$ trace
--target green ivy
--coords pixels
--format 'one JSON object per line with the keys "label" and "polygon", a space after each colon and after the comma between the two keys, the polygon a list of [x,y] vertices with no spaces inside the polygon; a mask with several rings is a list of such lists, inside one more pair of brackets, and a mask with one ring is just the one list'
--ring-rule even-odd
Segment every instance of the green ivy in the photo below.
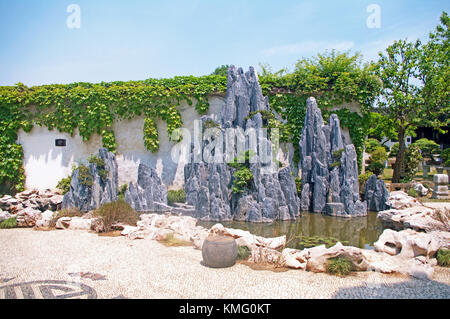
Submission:
{"label": "green ivy", "polygon": [[[160,119],[166,122],[169,136],[183,125],[178,106],[183,102],[193,105],[199,114],[206,114],[209,108],[208,95],[226,93],[227,79],[225,75],[209,75],[200,77],[188,76],[181,76],[168,79],[148,79],[143,81],[87,83],[81,82],[64,85],[57,84],[28,87],[20,83],[13,86],[0,86],[0,185],[9,184],[12,192],[24,190],[23,148],[16,143],[19,129],[29,132],[34,125],[43,126],[73,135],[77,129],[83,141],[87,142],[93,134],[101,134],[103,146],[113,152],[118,148],[112,127],[114,122],[121,119],[131,119],[137,116],[145,116],[143,131],[144,144],[148,150],[156,153],[159,149],[159,135],[156,123]],[[364,111],[372,103],[378,84],[371,75],[372,65],[357,68],[356,58],[339,55],[330,56],[319,56],[318,63],[305,60],[300,61],[294,73],[283,75],[277,74],[269,74],[260,78],[263,94],[269,97],[269,102],[272,109],[283,117],[283,123],[271,116],[267,117],[267,126],[279,128],[280,140],[292,142],[294,146],[294,161],[298,162],[300,158],[298,146],[300,140],[306,109],[306,97],[315,96],[324,114],[330,107],[354,100],[363,106],[363,117],[346,109],[336,111],[343,126],[348,128],[361,164],[363,145],[368,123]]]}

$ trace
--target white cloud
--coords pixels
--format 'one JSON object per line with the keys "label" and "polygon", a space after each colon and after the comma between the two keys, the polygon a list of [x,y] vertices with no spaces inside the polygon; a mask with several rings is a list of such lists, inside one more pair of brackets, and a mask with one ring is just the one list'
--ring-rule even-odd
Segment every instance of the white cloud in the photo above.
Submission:
{"label": "white cloud", "polygon": [[305,41],[296,43],[278,46],[270,48],[263,50],[263,54],[266,56],[284,55],[293,54],[297,55],[302,54],[307,55],[334,49],[338,51],[346,51],[352,49],[355,45],[353,41],[330,42],[324,41]]}

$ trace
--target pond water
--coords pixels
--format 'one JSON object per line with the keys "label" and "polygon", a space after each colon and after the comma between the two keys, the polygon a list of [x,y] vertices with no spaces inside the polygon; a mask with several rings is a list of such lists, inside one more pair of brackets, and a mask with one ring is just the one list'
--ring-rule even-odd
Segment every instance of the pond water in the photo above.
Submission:
{"label": "pond water", "polygon": [[[367,217],[362,217],[342,218],[307,212],[302,212],[300,217],[293,221],[278,221],[271,223],[261,223],[239,222],[235,221],[229,222],[221,222],[225,227],[246,230],[255,235],[266,237],[273,237],[286,235],[287,239],[287,247],[292,248],[301,249],[311,247],[325,243],[328,247],[333,245],[338,241],[342,242],[343,244],[367,249],[373,249],[373,244],[382,232],[383,228],[380,220],[376,218],[377,212],[368,212]],[[209,228],[218,222],[212,222],[198,221],[198,225]]]}

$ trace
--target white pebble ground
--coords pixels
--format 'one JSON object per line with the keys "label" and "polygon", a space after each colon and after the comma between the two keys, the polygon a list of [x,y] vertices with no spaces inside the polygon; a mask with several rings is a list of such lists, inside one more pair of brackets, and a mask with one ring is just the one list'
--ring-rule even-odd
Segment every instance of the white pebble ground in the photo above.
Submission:
{"label": "white pebble ground", "polygon": [[[291,270],[284,272],[274,272],[266,270],[254,270],[240,263],[225,269],[213,269],[202,266],[202,252],[191,247],[167,247],[153,240],[130,240],[124,237],[101,237],[94,233],[70,230],[40,231],[29,229],[8,229],[0,231],[0,298],[5,298],[5,286],[24,282],[54,280],[73,281],[78,278],[68,274],[83,272],[97,273],[105,276],[106,280],[77,279],[96,291],[97,298],[113,298],[119,296],[130,298],[390,298],[450,298],[450,269],[436,266],[433,280],[422,280],[400,275],[390,275],[371,272],[360,272],[343,278],[321,273],[314,273],[298,270]],[[37,298],[43,297],[36,293]]]}

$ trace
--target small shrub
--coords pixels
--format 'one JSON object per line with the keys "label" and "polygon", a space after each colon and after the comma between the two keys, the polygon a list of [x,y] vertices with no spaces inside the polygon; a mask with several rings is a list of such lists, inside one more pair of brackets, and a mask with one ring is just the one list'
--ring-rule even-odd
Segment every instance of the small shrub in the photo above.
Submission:
{"label": "small shrub", "polygon": [[347,258],[342,256],[337,256],[339,257],[329,259],[327,268],[327,272],[331,274],[343,276],[350,274],[353,269],[353,266],[351,262]]}
{"label": "small shrub", "polygon": [[232,192],[235,193],[242,193],[252,180],[253,179],[253,175],[251,171],[246,167],[242,167],[233,174],[233,181]]}
{"label": "small shrub", "polygon": [[81,184],[85,186],[90,187],[93,185],[93,178],[88,167],[84,165],[79,165],[78,170],[79,172],[78,177]]}
{"label": "small shrub", "polygon": [[295,181],[297,193],[297,194],[300,198],[301,193],[302,183],[302,181],[300,177],[297,177],[294,179]]}
{"label": "small shrub", "polygon": [[178,189],[180,190],[169,190],[167,196],[168,204],[171,205],[174,203],[185,203],[186,201],[186,195],[183,189]]}
{"label": "small shrub", "polygon": [[448,249],[446,249],[440,248],[437,253],[436,256],[439,266],[446,267],[450,267],[450,250]]}
{"label": "small shrub", "polygon": [[384,170],[384,164],[379,162],[372,162],[368,165],[367,169],[372,172],[376,175],[378,176],[382,174]]}
{"label": "small shrub", "polygon": [[419,195],[419,193],[412,187],[410,187],[407,192],[408,195],[412,197],[418,197]]}
{"label": "small shrub", "polygon": [[16,217],[12,217],[10,218],[9,218],[0,222],[0,229],[4,229],[15,228],[17,227],[17,222]]}
{"label": "small shrub", "polygon": [[139,218],[139,214],[127,203],[124,200],[120,199],[114,202],[107,203],[102,206],[93,212],[94,216],[102,218],[105,228],[105,233],[112,230],[111,226],[115,223],[122,223],[135,226]]}
{"label": "small shrub", "polygon": [[122,184],[124,185],[120,186],[118,194],[119,199],[120,199],[124,200],[125,198],[125,192],[126,192],[128,188],[128,184]]}
{"label": "small shrub", "polygon": [[247,260],[251,254],[251,253],[250,249],[246,246],[238,246],[238,252],[237,259],[240,260]]}
{"label": "small shrub", "polygon": [[424,157],[430,157],[432,154],[439,153],[440,149],[440,146],[435,141],[424,138],[422,138],[412,143],[417,146],[417,148],[421,150]]}
{"label": "small shrub", "polygon": [[108,174],[108,172],[105,168],[105,164],[104,160],[97,156],[93,155],[89,157],[88,162],[93,164],[97,167],[98,171],[99,174],[102,180],[105,180]]}
{"label": "small shrub", "polygon": [[345,149],[340,149],[333,152],[333,158],[336,159],[340,159],[342,154],[344,150]]}
{"label": "small shrub", "polygon": [[450,167],[450,148],[447,148],[442,151],[440,156],[445,167]]}
{"label": "small shrub", "polygon": [[62,190],[62,193],[63,195],[69,192],[70,188],[71,180],[71,176],[68,176],[68,177],[61,179],[58,183],[56,187]]}
{"label": "small shrub", "polygon": [[360,174],[358,177],[360,193],[362,193],[364,190],[364,186],[366,182],[370,177],[372,174],[373,176],[373,172],[369,171],[367,171],[363,174]]}
{"label": "small shrub", "polygon": [[377,140],[373,138],[368,138],[365,142],[365,146],[366,150],[365,151],[370,154],[371,153],[378,147],[381,146],[380,142]]}

